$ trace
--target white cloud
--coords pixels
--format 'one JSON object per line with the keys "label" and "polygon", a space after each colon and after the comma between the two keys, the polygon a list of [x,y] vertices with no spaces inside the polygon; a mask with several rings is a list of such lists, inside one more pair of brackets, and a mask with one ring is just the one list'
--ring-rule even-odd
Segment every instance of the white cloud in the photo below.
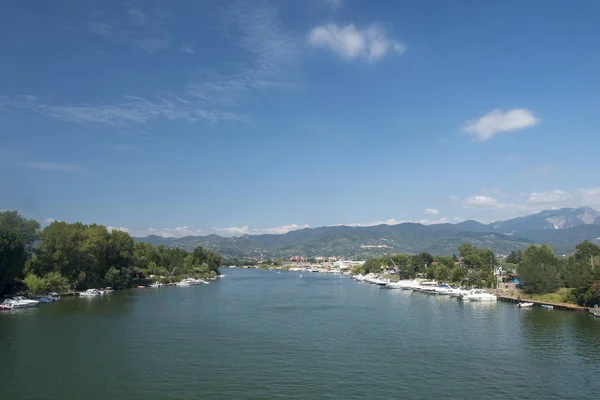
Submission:
{"label": "white cloud", "polygon": [[527,195],[526,203],[533,204],[543,204],[556,205],[567,204],[573,200],[573,195],[567,191],[561,190],[552,190],[554,191],[542,192],[538,193],[534,192]]}
{"label": "white cloud", "polygon": [[183,44],[179,49],[180,52],[192,55],[193,54],[195,53],[195,50],[192,44]]}
{"label": "white cloud", "polygon": [[492,216],[498,220],[506,219],[533,214],[544,210],[571,207],[590,207],[600,211],[600,188],[587,188],[583,189],[577,189],[569,191],[565,190],[553,190],[542,192],[534,192],[510,194],[503,195],[509,201],[501,202],[494,198],[485,196],[474,196],[464,199],[462,203],[463,207],[469,209],[478,208],[486,211],[486,217]]}
{"label": "white cloud", "polygon": [[335,24],[331,23],[313,28],[309,35],[309,42],[312,46],[320,48],[328,48],[339,55],[347,59],[353,59],[362,58],[375,63],[391,53],[402,54],[406,48],[403,44],[388,37],[385,31],[379,25],[373,25],[364,29],[357,29],[353,23],[342,27]]}
{"label": "white cloud", "polygon": [[15,165],[22,168],[39,170],[60,172],[67,173],[84,173],[89,171],[75,165],[70,164],[58,163],[36,162],[23,162],[15,164]]}
{"label": "white cloud", "polygon": [[468,198],[465,201],[465,205],[469,206],[478,207],[496,207],[500,204],[498,200],[492,197],[480,195],[476,195]]}
{"label": "white cloud", "polygon": [[125,227],[118,227],[108,226],[106,227],[109,233],[110,232],[114,231],[114,230],[123,232],[127,233],[131,233],[129,229]]}
{"label": "white cloud", "polygon": [[322,0],[323,3],[325,3],[333,9],[338,9],[342,6],[343,0]]}
{"label": "white cloud", "polygon": [[249,228],[248,226],[243,226],[241,227],[227,227],[223,228],[213,227],[213,230],[221,234],[223,234],[229,236],[237,236],[244,235],[248,234]]}
{"label": "white cloud", "polygon": [[427,208],[424,210],[424,214],[427,215],[437,215],[441,212],[437,209],[433,208]]}
{"label": "white cloud", "polygon": [[157,236],[165,238],[180,238],[188,236],[200,236],[205,234],[203,230],[199,229],[195,230],[191,229],[187,226],[179,226],[181,227],[169,228],[150,228],[142,230],[130,230],[127,228],[118,228],[127,232],[131,235],[135,237],[145,237],[151,235]]}
{"label": "white cloud", "polygon": [[514,131],[520,130],[537,125],[541,121],[535,117],[531,111],[523,109],[514,109],[505,112],[501,110],[494,110],[476,120],[469,121],[464,128],[464,132],[473,136],[478,140],[482,141],[486,141],[490,139],[498,133]]}
{"label": "white cloud", "polygon": [[290,225],[286,225],[268,228],[259,228],[251,229],[247,226],[235,227],[236,226],[230,227],[220,228],[216,227],[212,229],[220,234],[227,236],[239,236],[248,234],[248,235],[271,234],[284,234],[296,230],[307,228],[309,228],[309,225],[288,224]]}

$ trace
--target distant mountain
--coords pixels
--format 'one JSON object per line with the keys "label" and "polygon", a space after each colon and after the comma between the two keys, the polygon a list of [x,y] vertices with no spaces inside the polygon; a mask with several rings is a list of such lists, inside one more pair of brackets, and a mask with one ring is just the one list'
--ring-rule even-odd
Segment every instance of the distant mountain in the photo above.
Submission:
{"label": "distant mountain", "polygon": [[600,245],[600,213],[590,208],[566,209],[543,211],[537,214],[493,223],[488,225],[473,221],[466,221],[456,224],[425,225],[414,223],[404,223],[396,225],[381,225],[366,227],[353,227],[345,226],[306,228],[282,234],[247,235],[228,238],[217,235],[201,236],[191,236],[180,238],[164,238],[156,236],[136,238],[136,240],[169,247],[176,247],[190,250],[200,246],[218,251],[226,258],[248,259],[290,257],[298,254],[306,257],[323,256],[335,256],[367,258],[386,254],[401,253],[412,254],[424,251],[440,255],[457,254],[460,244],[469,243],[479,247],[485,247],[502,254],[506,254],[513,250],[521,249],[533,243],[546,243],[553,247],[557,253],[562,254],[573,251],[575,246],[585,240],[593,240]]}
{"label": "distant mountain", "polygon": [[584,225],[600,225],[600,213],[588,207],[580,208],[566,208],[555,210],[546,210],[536,214],[517,218],[505,221],[501,221],[491,224],[495,230],[504,233],[516,233],[535,230],[542,230],[567,229]]}

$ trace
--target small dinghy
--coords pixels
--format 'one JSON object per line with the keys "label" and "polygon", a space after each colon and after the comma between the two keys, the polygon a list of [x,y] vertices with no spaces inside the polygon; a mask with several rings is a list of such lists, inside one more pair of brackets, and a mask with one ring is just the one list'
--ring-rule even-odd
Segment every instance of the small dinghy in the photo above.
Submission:
{"label": "small dinghy", "polygon": [[518,302],[517,307],[525,308],[523,307],[531,307],[535,304],[534,303],[528,302],[521,302],[523,303],[519,303]]}

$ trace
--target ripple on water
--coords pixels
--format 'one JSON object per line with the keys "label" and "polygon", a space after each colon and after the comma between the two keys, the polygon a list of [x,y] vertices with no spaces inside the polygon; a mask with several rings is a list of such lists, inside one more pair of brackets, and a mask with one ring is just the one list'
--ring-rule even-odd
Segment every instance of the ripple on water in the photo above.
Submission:
{"label": "ripple on water", "polygon": [[511,398],[530,399],[558,399],[593,398],[600,390],[600,322],[581,314],[537,309],[520,310],[512,305],[460,302],[454,299],[399,290],[384,290],[340,277],[309,274],[299,279],[296,274],[228,269],[225,280],[197,287],[117,292],[109,302],[72,299],[27,313],[0,315],[0,380],[0,399],[54,398],[95,400],[116,397],[153,399],[376,399],[483,398],[490,400]]}

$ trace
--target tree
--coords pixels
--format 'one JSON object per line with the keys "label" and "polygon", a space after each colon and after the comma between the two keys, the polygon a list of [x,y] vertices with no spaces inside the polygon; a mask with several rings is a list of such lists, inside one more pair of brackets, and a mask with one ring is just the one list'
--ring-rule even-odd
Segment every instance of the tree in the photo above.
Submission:
{"label": "tree", "polygon": [[45,275],[44,279],[46,283],[46,288],[48,292],[55,292],[61,294],[69,292],[71,290],[71,286],[68,280],[59,273],[54,271]]}
{"label": "tree", "polygon": [[371,258],[371,259],[366,260],[364,264],[363,263],[362,268],[367,274],[370,273],[377,273],[381,272],[381,263],[379,259],[375,258]]}
{"label": "tree", "polygon": [[28,293],[35,295],[38,295],[47,292],[47,282],[43,279],[32,273],[30,273],[25,277],[24,282],[27,287]]}
{"label": "tree", "polygon": [[538,293],[540,294],[552,292],[558,289],[562,283],[560,276],[560,261],[555,255],[552,249],[546,245],[536,246],[538,245],[530,245],[523,253],[523,257],[520,263],[517,270],[525,292],[530,293]]}
{"label": "tree", "polygon": [[16,211],[8,211],[4,212],[0,212],[0,296],[12,290],[16,284],[15,280],[22,276],[24,265],[27,260],[31,255],[34,242],[38,235],[39,225],[38,221],[28,220],[19,215]]}
{"label": "tree", "polygon": [[522,259],[523,255],[523,254],[522,250],[519,250],[515,251],[511,251],[505,261],[506,263],[515,264],[519,264]]}
{"label": "tree", "polygon": [[435,272],[435,280],[439,282],[445,282],[450,278],[451,272],[450,268],[446,265],[438,265]]}
{"label": "tree", "polygon": [[466,274],[465,269],[459,266],[455,266],[451,271],[450,278],[449,278],[451,282],[460,283],[465,279]]}
{"label": "tree", "polygon": [[108,286],[116,288],[122,288],[122,283],[123,279],[122,278],[121,271],[115,267],[111,267],[106,273],[104,277],[104,280],[107,285]]}

